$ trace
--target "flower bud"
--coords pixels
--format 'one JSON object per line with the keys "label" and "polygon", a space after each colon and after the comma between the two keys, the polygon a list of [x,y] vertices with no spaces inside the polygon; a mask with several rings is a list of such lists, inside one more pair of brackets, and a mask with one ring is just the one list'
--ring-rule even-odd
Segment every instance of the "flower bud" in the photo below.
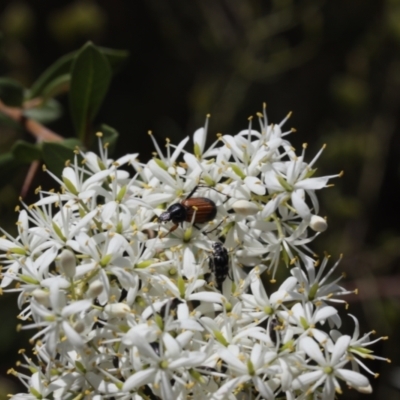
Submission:
{"label": "flower bud", "polygon": [[71,251],[67,249],[64,249],[60,255],[60,264],[62,269],[64,273],[67,277],[72,278],[75,276],[76,270],[76,261],[75,254]]}
{"label": "flower bud", "polygon": [[104,286],[102,282],[99,280],[95,280],[90,284],[88,289],[87,291],[87,295],[91,298],[95,298],[101,294],[103,290]]}
{"label": "flower bud", "polygon": [[131,311],[130,307],[127,304],[123,303],[115,303],[113,304],[109,304],[104,307],[104,311],[111,317],[117,317],[121,318],[126,316],[125,315]]}
{"label": "flower bud", "polygon": [[73,325],[74,330],[78,333],[82,333],[85,329],[85,325],[83,321],[79,320],[81,321],[76,321]]}
{"label": "flower bud", "polygon": [[311,229],[317,232],[323,232],[327,229],[328,225],[325,219],[317,215],[312,215],[309,226],[310,226]]}
{"label": "flower bud", "polygon": [[40,304],[48,308],[49,306],[50,308],[49,292],[45,291],[41,289],[35,289],[32,293],[32,297]]}
{"label": "flower bud", "polygon": [[236,213],[244,216],[255,215],[259,210],[256,204],[246,200],[239,200],[234,203],[232,207],[233,209]]}

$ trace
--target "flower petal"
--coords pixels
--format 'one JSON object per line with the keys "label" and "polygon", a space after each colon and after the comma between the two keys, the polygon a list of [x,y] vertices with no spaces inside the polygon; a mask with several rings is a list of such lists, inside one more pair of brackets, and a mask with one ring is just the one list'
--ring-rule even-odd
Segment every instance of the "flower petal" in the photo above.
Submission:
{"label": "flower petal", "polygon": [[305,351],[307,355],[313,359],[315,361],[321,366],[325,366],[327,364],[325,358],[322,353],[319,347],[319,346],[312,338],[308,337],[305,337],[301,339],[300,344],[301,349]]}
{"label": "flower petal", "polygon": [[124,392],[128,392],[145,384],[152,382],[153,378],[154,378],[156,373],[156,369],[154,368],[150,368],[137,372],[129,377],[123,385],[122,390]]}

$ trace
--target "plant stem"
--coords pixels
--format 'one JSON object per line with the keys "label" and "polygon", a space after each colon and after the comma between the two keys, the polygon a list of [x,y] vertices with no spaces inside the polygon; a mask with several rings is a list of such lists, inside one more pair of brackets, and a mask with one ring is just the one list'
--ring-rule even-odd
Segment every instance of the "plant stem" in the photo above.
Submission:
{"label": "plant stem", "polygon": [[50,141],[55,142],[64,140],[62,139],[64,138],[51,130],[47,128],[38,122],[32,119],[24,117],[23,113],[23,109],[14,107],[6,106],[0,99],[0,112],[6,115],[12,119],[16,121],[21,123],[29,133],[33,135],[38,141]]}

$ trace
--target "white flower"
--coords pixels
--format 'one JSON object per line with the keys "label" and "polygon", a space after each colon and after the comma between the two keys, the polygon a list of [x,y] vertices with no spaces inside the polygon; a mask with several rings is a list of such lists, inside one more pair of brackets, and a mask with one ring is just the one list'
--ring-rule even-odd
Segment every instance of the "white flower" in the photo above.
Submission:
{"label": "white flower", "polygon": [[300,343],[302,348],[312,360],[314,360],[317,366],[310,365],[306,366],[313,371],[305,373],[297,377],[292,384],[292,388],[296,390],[301,389],[306,391],[306,393],[312,393],[319,387],[323,385],[322,394],[324,399],[329,400],[335,398],[335,394],[342,392],[338,379],[343,380],[348,386],[365,393],[372,392],[372,389],[367,378],[358,372],[341,368],[349,362],[346,357],[346,353],[350,340],[350,336],[344,335],[338,339],[331,353],[325,349],[325,356],[321,351],[318,344],[312,338],[308,337],[303,338]]}
{"label": "white flower", "polygon": [[[355,324],[354,331],[347,349],[349,358],[351,362],[353,370],[359,372],[359,366],[373,376],[376,377],[376,376],[361,360],[361,358],[365,359],[378,360],[386,361],[390,363],[390,360],[373,354],[373,351],[368,348],[370,346],[379,341],[388,339],[385,337],[380,337],[374,340],[370,340],[370,336],[376,332],[370,332],[360,337],[359,323],[356,317],[350,314],[348,314],[353,320]],[[335,330],[330,332],[332,337],[336,341],[340,338],[341,334],[339,331]]]}
{"label": "white flower", "polygon": [[243,319],[248,324],[254,321],[258,324],[266,319],[275,317],[278,311],[282,310],[282,306],[285,301],[291,301],[292,299],[289,293],[296,284],[298,282],[293,278],[288,278],[280,287],[277,291],[268,296],[260,278],[255,278],[250,285],[252,295],[248,294],[242,294],[243,308]]}
{"label": "white flower", "polygon": [[162,166],[163,169],[168,170],[168,168],[172,168],[171,172],[174,171],[175,173],[175,165],[176,161],[183,149],[186,144],[189,140],[189,137],[187,137],[181,141],[179,145],[177,145],[172,155],[170,152],[170,147],[171,147],[169,138],[166,140],[167,156],[164,156],[157,142],[151,132],[149,131],[149,135],[157,151],[158,159],[158,164]]}
{"label": "white flower", "polygon": [[41,304],[31,301],[32,314],[37,322],[23,327],[24,329],[35,328],[43,328],[39,332],[32,337],[32,341],[41,336],[44,336],[43,340],[46,344],[46,348],[50,355],[54,355],[60,343],[61,338],[64,334],[73,347],[78,349],[82,349],[84,345],[84,341],[71,325],[72,317],[80,319],[80,314],[86,311],[91,305],[91,300],[82,300],[74,302],[69,305],[65,305],[66,301],[63,292],[59,290],[58,286],[53,284],[50,290],[50,301],[51,309],[48,309]]}
{"label": "white flower", "polygon": [[[160,394],[162,398],[171,399],[177,396],[176,388],[192,380],[189,373],[190,369],[201,364],[207,358],[207,354],[203,352],[184,351],[178,340],[168,334],[164,334],[161,341],[152,347],[145,337],[139,334],[135,335],[131,334],[130,343],[135,346],[135,350],[138,349],[146,360],[146,369],[139,371],[128,377],[123,385],[122,390],[127,392],[146,384],[152,383],[155,387],[160,386]],[[172,388],[171,379],[175,379],[176,382]]]}
{"label": "white flower", "polygon": [[[343,296],[352,293],[339,286],[338,283],[342,277],[340,277],[333,281],[328,281],[328,279],[336,269],[340,262],[341,258],[328,270],[327,269],[328,262],[330,257],[326,255],[319,266],[311,257],[303,256],[302,260],[305,266],[305,272],[301,267],[301,263],[297,260],[295,266],[290,272],[298,280],[298,285],[290,293],[293,298],[300,299],[304,301],[310,301],[317,305],[325,304],[325,302],[338,303],[342,303],[346,301],[336,298],[339,296]],[[336,325],[340,324],[338,319],[334,316],[330,318],[334,318]]]}
{"label": "white flower", "polygon": [[300,304],[302,303],[296,303],[291,309],[289,313],[285,311],[280,312],[279,316],[285,320],[289,321],[295,332],[301,336],[311,335],[320,343],[328,339],[328,335],[322,329],[318,329],[318,325],[324,324],[326,320],[338,314],[338,310],[331,306],[324,306],[316,308],[312,303]]}
{"label": "white flower", "polygon": [[337,177],[341,176],[340,174],[323,177],[314,178],[310,177],[316,172],[312,168],[325,146],[324,146],[312,161],[308,165],[304,160],[306,145],[303,145],[303,152],[301,156],[295,157],[289,161],[274,164],[274,167],[264,173],[265,184],[271,193],[276,193],[280,202],[286,198],[290,198],[293,206],[301,217],[307,219],[311,218],[311,212],[309,207],[305,201],[305,194],[309,194],[315,212],[319,212],[319,204],[314,192],[326,187],[328,180]]}
{"label": "white flower", "polygon": [[18,394],[11,397],[11,399],[18,400],[36,400],[39,398],[47,399],[47,396],[51,397],[52,390],[46,387],[46,386],[42,381],[41,372],[34,372],[29,380],[29,383],[27,384],[27,388],[31,394]]}
{"label": "white flower", "polygon": [[[241,377],[231,380],[233,381],[226,384],[233,388],[248,381],[252,381],[257,391],[265,398],[269,400],[275,398],[274,392],[275,386],[271,381],[271,379],[267,380],[263,377],[268,373],[268,359],[267,348],[263,347],[259,344],[255,344],[250,355],[235,353],[237,354],[232,353],[229,349],[221,348],[218,353],[221,358],[225,362],[228,369],[234,371],[235,375]],[[226,389],[223,385],[216,395],[225,392]],[[237,348],[233,347],[232,350],[236,352]]]}

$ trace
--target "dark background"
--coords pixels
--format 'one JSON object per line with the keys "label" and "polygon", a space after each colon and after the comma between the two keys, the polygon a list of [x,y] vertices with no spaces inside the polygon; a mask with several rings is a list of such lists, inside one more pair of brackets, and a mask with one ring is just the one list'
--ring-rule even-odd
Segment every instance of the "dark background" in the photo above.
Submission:
{"label": "dark background", "polygon": [[[275,0],[136,0],[70,1],[32,0],[28,1],[0,0],[0,28],[3,33],[0,73],[29,86],[43,70],[64,54],[78,48],[88,40],[102,46],[129,50],[131,55],[125,67],[113,80],[111,88],[97,119],[114,127],[121,133],[115,156],[130,152],[140,152],[143,162],[150,157],[153,147],[146,132],[151,129],[161,146],[167,136],[175,143],[204,124],[206,113],[211,113],[210,137],[219,132],[233,134],[247,127],[247,118],[262,109],[262,103],[267,101],[269,121],[279,123],[290,110],[294,114],[285,127],[295,127],[298,131],[289,138],[299,151],[303,142],[308,142],[307,158],[309,162],[324,142],[328,146],[317,165],[319,175],[334,174],[344,169],[344,176],[319,195],[322,215],[327,215],[330,228],[311,245],[316,252],[328,251],[334,260],[345,253],[338,272],[345,274],[344,287],[359,288],[359,295],[349,297],[349,312],[359,317],[363,332],[377,331],[376,337],[389,335],[390,340],[373,345],[375,353],[392,359],[392,363],[367,361],[367,365],[381,376],[377,379],[371,378],[375,393],[369,399],[400,399],[400,345],[399,261],[400,249],[398,194],[399,181],[400,37],[400,0],[311,0],[307,1]],[[27,339],[34,332],[15,333],[16,295],[5,294],[0,305],[2,323],[0,331],[0,394],[14,393],[19,387],[6,371],[15,364],[17,348],[28,347]],[[8,185],[0,190],[0,224],[6,231],[14,233],[17,214],[13,213],[26,170],[16,171]],[[49,127],[65,136],[72,136],[72,125],[67,112],[63,118]],[[15,133],[3,129],[0,133],[0,152],[7,151],[16,137]],[[343,332],[353,334],[353,323],[345,316]],[[344,398],[358,399],[358,393],[346,391]],[[35,186],[44,177],[37,176]],[[34,202],[33,189],[30,201]]]}

